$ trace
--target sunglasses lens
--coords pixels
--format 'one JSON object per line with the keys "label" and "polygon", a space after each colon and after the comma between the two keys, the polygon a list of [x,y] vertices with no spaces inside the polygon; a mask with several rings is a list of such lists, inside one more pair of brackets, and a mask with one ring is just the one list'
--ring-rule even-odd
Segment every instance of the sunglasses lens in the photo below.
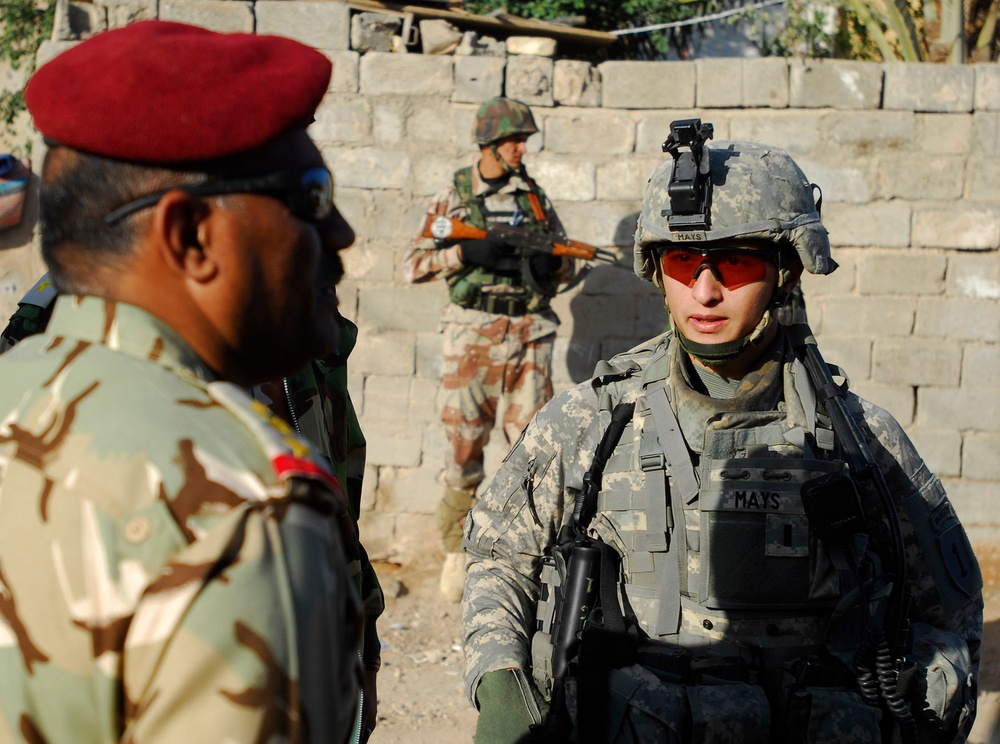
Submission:
{"label": "sunglasses lens", "polygon": [[325,219],[330,213],[333,207],[334,186],[332,174],[324,168],[312,168],[302,174],[301,181],[297,190],[293,195],[293,207],[296,214],[305,220],[318,221]]}
{"label": "sunglasses lens", "polygon": [[767,261],[760,255],[749,251],[739,250],[711,250],[705,255],[693,250],[681,248],[671,248],[661,255],[661,267],[665,275],[689,287],[693,287],[702,270],[709,270],[723,286],[729,289],[735,289],[753,282],[763,280],[767,274]]}

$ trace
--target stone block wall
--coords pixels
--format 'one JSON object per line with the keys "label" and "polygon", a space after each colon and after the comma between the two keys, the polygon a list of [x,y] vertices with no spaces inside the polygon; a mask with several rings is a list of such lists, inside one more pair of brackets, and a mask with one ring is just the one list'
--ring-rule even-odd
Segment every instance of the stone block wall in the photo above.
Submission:
{"label": "stone block wall", "polygon": [[[432,520],[446,443],[437,420],[436,397],[441,342],[437,329],[439,311],[447,301],[444,283],[404,284],[400,265],[432,194],[447,183],[453,171],[473,161],[472,119],[479,102],[502,92],[531,102],[541,130],[529,143],[528,167],[550,194],[571,237],[615,250],[627,260],[644,185],[661,156],[660,146],[673,119],[699,117],[714,124],[717,139],[756,140],[786,148],[823,191],[823,215],[840,269],[830,277],[805,277],[809,316],[827,358],[847,370],[853,389],[894,413],[909,432],[931,468],[942,477],[963,520],[974,535],[1000,526],[1000,343],[1000,67],[993,65],[946,66],[773,59],[707,59],[690,62],[609,62],[599,65],[527,55],[492,56],[361,53],[350,49],[350,9],[339,2],[174,0],[159,3],[159,17],[195,22],[212,28],[289,35],[324,51],[335,64],[331,88],[311,131],[338,180],[336,201],[359,235],[356,245],[344,254],[348,275],[341,289],[344,314],[356,320],[362,331],[351,369],[351,386],[370,445],[362,530],[371,553],[404,561],[438,547]],[[562,320],[553,371],[558,390],[585,379],[598,359],[620,352],[663,329],[666,319],[657,290],[627,272],[601,266],[554,303]],[[0,239],[0,312],[7,313],[42,269],[28,229]],[[105,23],[142,15],[144,4],[106,1]],[[492,473],[508,447],[498,429],[487,452],[487,471]]]}

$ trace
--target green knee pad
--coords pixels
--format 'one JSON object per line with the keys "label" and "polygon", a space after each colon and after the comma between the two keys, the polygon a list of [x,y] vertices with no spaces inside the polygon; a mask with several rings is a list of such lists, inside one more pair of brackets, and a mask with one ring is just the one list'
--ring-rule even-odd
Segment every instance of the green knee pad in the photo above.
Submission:
{"label": "green knee pad", "polygon": [[522,670],[507,670],[492,671],[484,675],[476,692],[476,699],[480,711],[474,740],[475,744],[514,744],[525,741],[533,724],[541,723],[548,706]]}

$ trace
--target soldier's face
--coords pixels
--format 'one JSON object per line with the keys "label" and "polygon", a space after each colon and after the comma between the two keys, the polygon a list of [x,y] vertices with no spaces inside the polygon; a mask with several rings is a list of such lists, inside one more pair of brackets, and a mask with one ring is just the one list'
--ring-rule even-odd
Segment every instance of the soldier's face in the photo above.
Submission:
{"label": "soldier's face", "polygon": [[[343,265],[337,252],[353,244],[354,233],[335,207],[322,219],[310,219],[296,213],[285,200],[266,194],[241,194],[232,199],[231,209],[240,210],[239,218],[233,220],[235,241],[243,260],[231,279],[231,291],[234,308],[240,309],[234,342],[259,381],[273,379],[294,372],[310,360],[324,357],[333,351],[339,339],[339,314],[336,287],[343,275]],[[306,170],[324,166],[322,157],[303,130],[290,136],[281,149],[281,170]]]}
{"label": "soldier's face", "polygon": [[515,169],[520,168],[523,157],[527,151],[527,142],[529,135],[519,134],[502,139],[496,143],[497,151],[501,158],[510,166]]}
{"label": "soldier's face", "polygon": [[768,309],[777,284],[777,267],[769,261],[762,260],[755,250],[731,245],[732,251],[705,259],[696,253],[688,255],[666,251],[659,258],[665,297],[673,322],[685,337],[694,342],[705,344],[719,344],[741,339],[753,332]]}

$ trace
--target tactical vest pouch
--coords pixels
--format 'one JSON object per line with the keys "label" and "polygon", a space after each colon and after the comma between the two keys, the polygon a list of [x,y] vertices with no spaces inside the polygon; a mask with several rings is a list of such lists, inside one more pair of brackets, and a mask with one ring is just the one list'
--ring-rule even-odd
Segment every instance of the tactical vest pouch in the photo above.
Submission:
{"label": "tactical vest pouch", "polygon": [[793,693],[788,701],[788,712],[787,725],[789,733],[789,741],[800,742],[807,744],[842,744],[847,741],[856,744],[879,744],[882,740],[880,730],[881,711],[875,707],[865,704],[857,694],[843,689],[807,687]]}
{"label": "tactical vest pouch", "polygon": [[816,540],[810,531],[800,493],[803,482],[840,468],[839,463],[782,457],[761,457],[723,460],[704,459],[702,463],[700,506],[700,576],[689,579],[689,591],[696,592],[699,603],[711,609],[753,608],[758,610],[802,608],[817,599],[812,588],[829,584],[816,580]]}

